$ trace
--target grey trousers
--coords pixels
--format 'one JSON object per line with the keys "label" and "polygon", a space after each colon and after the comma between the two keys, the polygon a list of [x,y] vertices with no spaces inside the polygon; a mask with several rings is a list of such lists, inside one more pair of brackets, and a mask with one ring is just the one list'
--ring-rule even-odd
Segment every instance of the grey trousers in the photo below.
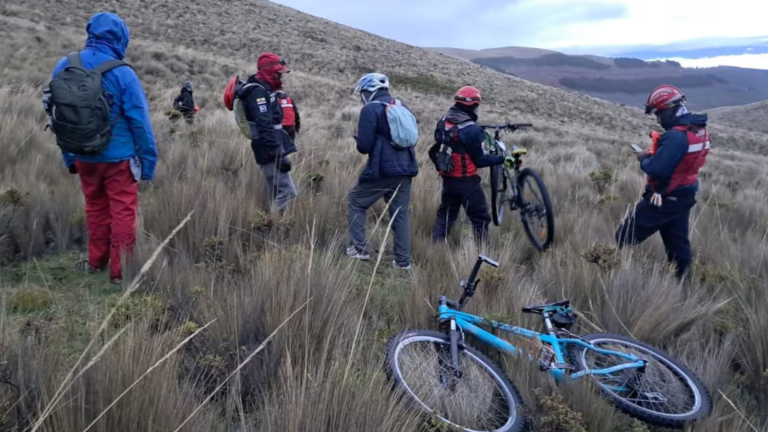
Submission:
{"label": "grey trousers", "polygon": [[267,185],[268,196],[271,205],[275,205],[279,211],[283,211],[291,201],[297,197],[297,191],[289,173],[280,172],[276,163],[269,163],[271,164],[259,165],[265,178]]}
{"label": "grey trousers", "polygon": [[394,236],[394,250],[395,260],[399,265],[406,266],[411,264],[411,239],[409,206],[411,191],[411,177],[405,176],[387,177],[360,183],[351,190],[348,197],[349,234],[353,244],[357,250],[366,252],[370,251],[366,237],[366,228],[367,210],[382,197],[386,203],[390,203],[389,210],[390,217],[394,217],[392,228]]}

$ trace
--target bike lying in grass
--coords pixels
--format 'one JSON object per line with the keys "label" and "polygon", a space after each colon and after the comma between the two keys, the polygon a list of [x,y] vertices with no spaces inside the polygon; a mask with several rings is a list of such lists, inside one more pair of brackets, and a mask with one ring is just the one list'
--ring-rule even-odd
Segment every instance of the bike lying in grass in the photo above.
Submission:
{"label": "bike lying in grass", "polygon": [[543,333],[482,318],[462,311],[478,286],[477,275],[483,262],[497,268],[499,264],[480,254],[468,280],[462,280],[463,294],[457,303],[443,296],[439,297],[439,331],[414,329],[401,332],[388,341],[385,366],[388,376],[418,408],[443,422],[463,431],[517,432],[523,429],[525,421],[521,396],[502,369],[464,341],[464,334],[469,333],[484,343],[504,353],[517,354],[525,351],[477,326],[484,325],[540,343],[538,356],[528,353],[529,360],[537,361],[541,370],[550,372],[557,381],[590,377],[597,383],[603,396],[611,400],[618,409],[649,424],[671,428],[680,428],[711,413],[711,400],[708,391],[693,373],[660,350],[625,336],[600,333],[578,336],[569,331],[576,319],[568,299],[550,304],[524,307],[522,312],[540,315],[547,332]]}
{"label": "bike lying in grass", "polygon": [[527,154],[527,150],[514,146],[509,152],[500,138],[501,131],[506,130],[513,132],[521,128],[532,127],[531,123],[508,123],[503,125],[479,125],[483,128],[494,130],[493,141],[489,147],[489,153],[505,157],[512,156],[516,159],[513,174],[503,165],[491,167],[491,209],[493,223],[497,226],[502,224],[507,206],[512,211],[519,210],[520,217],[526,234],[533,245],[540,251],[544,251],[548,249],[554,238],[554,218],[551,201],[545,185],[540,175],[531,167],[521,168],[523,155]]}

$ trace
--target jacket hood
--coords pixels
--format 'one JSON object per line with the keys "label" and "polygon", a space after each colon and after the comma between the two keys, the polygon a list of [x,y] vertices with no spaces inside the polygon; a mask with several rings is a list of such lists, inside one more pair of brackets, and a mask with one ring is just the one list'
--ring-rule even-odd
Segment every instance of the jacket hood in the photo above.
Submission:
{"label": "jacket hood", "polygon": [[468,121],[477,121],[477,115],[471,112],[470,113],[455,106],[449,109],[446,115],[446,120],[454,124],[462,123]]}
{"label": "jacket hood", "polygon": [[690,125],[703,126],[707,125],[708,118],[708,114],[696,114],[688,113],[680,116],[676,119],[675,126],[686,126]]}
{"label": "jacket hood", "polygon": [[85,47],[94,49],[111,55],[120,60],[124,59],[130,39],[130,33],[128,27],[120,17],[113,13],[106,13],[102,12],[92,16],[86,28],[88,36]]}
{"label": "jacket hood", "polygon": [[[392,102],[393,98],[387,89],[381,89],[376,91],[372,98],[366,101],[365,105],[367,105],[374,101],[388,103]],[[365,91],[360,93],[361,95],[366,92]]]}
{"label": "jacket hood", "polygon": [[259,78],[258,75],[252,75],[248,77],[247,83],[254,83],[258,84],[267,89],[268,93],[273,91],[272,85],[267,82]]}

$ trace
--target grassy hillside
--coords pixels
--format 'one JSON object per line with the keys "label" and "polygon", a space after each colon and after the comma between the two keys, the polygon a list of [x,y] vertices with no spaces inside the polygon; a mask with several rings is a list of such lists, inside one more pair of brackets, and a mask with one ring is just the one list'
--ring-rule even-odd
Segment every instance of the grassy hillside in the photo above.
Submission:
{"label": "grassy hillside", "polygon": [[[620,253],[611,250],[614,228],[642,191],[643,179],[626,142],[644,142],[652,123],[639,110],[534,83],[427,50],[389,41],[267,2],[189,2],[179,3],[11,0],[0,5],[0,169],[0,349],[0,431],[21,430],[47,413],[40,431],[164,431],[424,431],[424,423],[389,391],[381,366],[385,341],[405,327],[432,327],[438,295],[459,296],[458,277],[466,276],[479,252],[501,261],[501,269],[489,273],[467,310],[537,328],[540,323],[520,312],[522,305],[571,298],[579,315],[579,332],[606,331],[629,335],[667,350],[703,377],[716,404],[712,417],[690,429],[698,432],[767,430],[768,423],[768,324],[763,315],[768,306],[766,240],[768,226],[766,134],[713,125],[713,147],[691,222],[696,271],[692,284],[678,286],[665,262],[659,238]],[[50,132],[45,132],[38,90],[61,55],[83,45],[86,19],[96,10],[113,10],[125,17],[133,36],[127,59],[137,70],[150,100],[160,156],[155,182],[141,185],[138,254],[129,266],[134,272],[191,211],[191,218],[161,251],[136,293],[120,303],[120,291],[79,270],[85,241],[82,197],[77,178],[66,173]],[[530,149],[527,163],[541,172],[555,204],[557,238],[552,250],[539,255],[527,243],[519,221],[512,217],[493,231],[490,244],[477,248],[462,215],[449,245],[432,245],[429,240],[441,184],[427,157],[434,124],[445,111],[457,86],[474,82],[487,95],[482,114],[486,121],[532,121],[536,127],[509,139]],[[412,107],[420,120],[419,158],[421,171],[414,181],[411,211],[415,270],[407,275],[391,269],[391,235],[386,236],[387,219],[379,202],[371,216],[372,242],[383,244],[381,264],[350,262],[346,256],[346,197],[365,161],[352,142],[361,104],[350,92],[360,74],[376,69],[391,75],[394,93]],[[230,76],[254,69],[256,56],[267,49],[284,55],[293,69],[285,84],[303,111],[293,175],[301,196],[283,218],[262,212],[265,186],[248,145],[221,103],[221,92]],[[516,359],[498,358],[530,407],[531,431],[655,431],[618,414],[588,386],[557,386],[534,366]],[[171,123],[164,115],[183,80],[193,79],[201,115],[194,127]],[[67,382],[65,378],[113,306],[117,310]],[[52,398],[64,382],[61,399]]]}
{"label": "grassy hillside", "polygon": [[[626,57],[610,58],[595,56],[569,55],[551,51],[511,49],[500,48],[495,50],[462,51],[460,56],[478,64],[525,79],[551,86],[573,90],[618,103],[629,105],[640,105],[651,88],[663,84],[679,85],[688,95],[691,108],[703,110],[721,106],[740,105],[768,99],[768,71],[731,67],[720,67],[696,69],[684,68],[675,61],[647,61]],[[452,56],[450,49],[441,48],[436,50]],[[523,53],[519,56],[516,51]],[[490,55],[485,52],[495,53]]]}
{"label": "grassy hillside", "polygon": [[760,132],[768,134],[768,122],[765,120],[768,119],[768,101],[764,101],[757,103],[733,107],[725,107],[709,110],[709,117],[714,121],[736,128]]}

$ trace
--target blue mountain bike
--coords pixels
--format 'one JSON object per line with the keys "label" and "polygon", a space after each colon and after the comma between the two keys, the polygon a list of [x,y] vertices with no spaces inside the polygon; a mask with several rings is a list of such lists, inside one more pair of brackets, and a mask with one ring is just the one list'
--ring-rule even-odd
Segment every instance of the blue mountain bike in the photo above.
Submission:
{"label": "blue mountain bike", "polygon": [[540,315],[543,321],[545,333],[488,320],[461,311],[478,286],[477,275],[483,262],[498,268],[498,263],[480,254],[468,280],[462,280],[463,294],[457,303],[443,296],[439,298],[439,331],[425,330],[406,330],[396,335],[388,342],[385,363],[387,375],[417,407],[437,421],[463,431],[517,432],[523,430],[525,422],[522,398],[503,370],[464,340],[464,333],[473,335],[482,342],[504,353],[517,354],[525,351],[479,327],[483,324],[501,331],[521,336],[536,343],[538,350],[528,351],[529,359],[537,362],[541,371],[548,371],[557,380],[591,377],[604,395],[620,410],[649,424],[677,429],[711,414],[711,398],[700,379],[685,367],[658,349],[624,336],[601,333],[578,336],[569,331],[576,319],[568,300],[523,308],[523,312]]}

